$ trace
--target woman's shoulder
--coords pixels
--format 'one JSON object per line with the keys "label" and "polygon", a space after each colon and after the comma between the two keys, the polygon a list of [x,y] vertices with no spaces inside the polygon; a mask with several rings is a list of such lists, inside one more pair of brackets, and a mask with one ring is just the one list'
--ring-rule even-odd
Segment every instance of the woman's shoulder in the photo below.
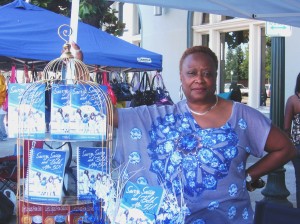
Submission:
{"label": "woman's shoulder", "polygon": [[294,94],[290,96],[287,98],[286,105],[286,107],[293,107],[299,104],[300,100],[300,97],[299,99],[298,95]]}
{"label": "woman's shoulder", "polygon": [[249,106],[245,104],[237,102],[234,102],[233,105],[233,114],[236,115],[241,114],[239,115],[244,115],[250,117],[254,116],[259,117],[260,117],[268,119],[264,114],[257,109]]}

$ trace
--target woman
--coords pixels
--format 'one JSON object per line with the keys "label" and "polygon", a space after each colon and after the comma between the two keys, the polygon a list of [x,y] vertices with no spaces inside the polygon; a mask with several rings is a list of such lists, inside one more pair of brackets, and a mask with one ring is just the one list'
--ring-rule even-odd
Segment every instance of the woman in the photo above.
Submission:
{"label": "woman", "polygon": [[[216,97],[216,85],[218,62],[216,55],[207,47],[196,46],[186,50],[180,61],[180,78],[186,99],[171,106],[143,106],[132,108],[119,108],[114,111],[114,127],[117,128],[116,137],[115,162],[123,168],[118,178],[145,185],[162,186],[166,192],[166,196],[157,219],[163,223],[171,223],[170,219],[176,223],[203,223],[207,224],[226,223],[233,223],[240,224],[253,222],[253,213],[248,192],[254,190],[257,185],[261,185],[260,177],[283,165],[294,157],[296,152],[290,139],[278,128],[272,125],[271,121],[262,114],[254,109],[240,103]],[[246,161],[249,155],[262,157],[257,163],[246,169]],[[180,206],[179,210],[174,209],[175,205]],[[173,195],[178,196],[175,201]]]}
{"label": "woman", "polygon": [[[185,51],[180,61],[180,78],[186,99],[179,102],[173,106],[143,106],[135,108],[118,109],[114,117],[114,125],[118,127],[117,134],[116,159],[119,163],[128,165],[126,172],[134,175],[130,177],[130,181],[152,185],[161,185],[177,195],[184,189],[184,201],[190,213],[185,217],[185,223],[253,223],[253,215],[249,195],[246,188],[253,190],[250,183],[254,183],[262,176],[283,165],[295,156],[295,150],[291,141],[281,130],[272,125],[271,121],[257,111],[240,103],[222,99],[215,95],[218,64],[217,57],[208,47],[196,46]],[[250,154],[257,157],[261,157],[267,153],[263,158],[246,170],[246,160]],[[133,162],[129,159],[135,155]]]}
{"label": "woman", "polygon": [[299,155],[300,149],[300,94],[300,72],[297,77],[297,79],[294,94],[289,97],[286,103],[285,111],[284,124],[284,129],[288,135],[292,140],[297,150],[297,157],[295,157],[292,161],[293,165],[294,165],[296,181],[296,193],[297,207],[300,208],[300,153]]}

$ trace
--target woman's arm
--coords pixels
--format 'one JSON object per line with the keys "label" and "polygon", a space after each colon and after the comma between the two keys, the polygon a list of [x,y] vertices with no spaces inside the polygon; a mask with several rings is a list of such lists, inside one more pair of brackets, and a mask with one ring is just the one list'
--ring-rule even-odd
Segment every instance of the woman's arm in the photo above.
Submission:
{"label": "woman's arm", "polygon": [[292,142],[286,134],[276,126],[272,125],[272,126],[265,145],[265,150],[267,154],[255,164],[248,168],[247,172],[251,176],[253,180],[257,180],[257,179],[282,166],[288,162],[296,156],[296,151],[295,147]]}
{"label": "woman's arm", "polygon": [[289,137],[291,138],[291,129],[292,121],[294,113],[293,104],[293,96],[292,96],[288,98],[285,109],[284,122],[284,130]]}

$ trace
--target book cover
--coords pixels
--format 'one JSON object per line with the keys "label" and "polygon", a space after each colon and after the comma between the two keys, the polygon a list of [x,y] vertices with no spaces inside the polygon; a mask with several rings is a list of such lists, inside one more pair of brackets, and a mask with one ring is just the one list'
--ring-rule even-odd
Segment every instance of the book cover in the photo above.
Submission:
{"label": "book cover", "polygon": [[71,85],[54,84],[52,85],[51,100],[51,118],[50,125],[51,135],[52,139],[66,140],[70,140],[71,138],[70,136],[72,132],[71,127],[72,117],[74,113],[73,109],[71,106]]}
{"label": "book cover", "polygon": [[75,113],[74,128],[74,132],[73,139],[78,140],[95,140],[100,141],[106,138],[106,102],[101,91],[101,89],[92,85],[82,84],[74,85],[72,89],[71,100],[71,104],[74,109]]}
{"label": "book cover", "polygon": [[24,196],[28,199],[28,201],[34,202],[53,203],[60,203],[62,199],[63,193],[63,181],[66,163],[67,159],[67,151],[52,150],[39,148],[33,148],[30,152],[30,159],[28,167],[28,173],[25,184],[25,192]]}
{"label": "book cover", "polygon": [[148,223],[155,223],[156,217],[158,213],[162,203],[164,195],[164,191],[162,187],[158,186],[153,186],[137,184],[132,182],[128,181],[125,187],[121,202],[115,222],[119,224],[125,224],[133,221],[137,222],[138,221],[142,223],[145,221]]}
{"label": "book cover", "polygon": [[51,120],[50,125],[51,135],[53,139],[66,140],[83,140],[90,141],[95,140],[100,141],[106,138],[106,103],[101,88],[95,88],[95,86],[84,84],[73,85],[53,84],[52,88],[51,107]]}
{"label": "book cover", "polygon": [[9,125],[8,132],[8,136],[12,138],[16,138],[17,137],[31,139],[44,139],[45,137],[45,83],[20,83],[22,84],[14,83],[9,83],[8,88],[8,109],[9,113],[8,120]]}
{"label": "book cover", "polygon": [[77,147],[77,195],[79,200],[89,200],[93,198],[100,194],[96,191],[101,191],[101,185],[109,171],[109,153],[106,147]]}

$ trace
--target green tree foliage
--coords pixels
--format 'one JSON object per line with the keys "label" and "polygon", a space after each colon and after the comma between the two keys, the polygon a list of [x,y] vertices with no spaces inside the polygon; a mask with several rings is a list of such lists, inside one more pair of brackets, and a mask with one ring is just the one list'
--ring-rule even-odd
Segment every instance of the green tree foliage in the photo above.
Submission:
{"label": "green tree foliage", "polygon": [[243,53],[244,54],[243,58],[244,57],[243,63],[242,61],[240,68],[241,66],[241,70],[244,72],[241,73],[241,77],[239,78],[244,79],[248,79],[249,75],[248,76],[249,66],[249,47],[248,44],[246,48],[245,49]]}
{"label": "green tree foliage", "polygon": [[226,57],[225,72],[225,74],[226,80],[230,80],[230,82],[237,82],[240,80],[244,79],[248,79],[248,51],[244,52],[242,48],[245,44],[248,44],[249,38],[249,33],[248,29],[243,31],[238,31],[230,32],[225,34],[225,41],[227,45],[228,49]]}
{"label": "green tree foliage", "polygon": [[266,37],[266,45],[265,52],[266,56],[265,69],[265,77],[270,83],[271,79],[270,81],[271,75],[271,39],[270,37]]}
{"label": "green tree foliage", "polygon": [[0,6],[7,4],[13,1],[9,0],[0,0]]}
{"label": "green tree foliage", "polygon": [[[106,31],[107,32],[116,36],[121,36],[125,27],[125,24],[118,20],[117,13],[118,13],[115,9],[111,8],[112,1],[98,0],[80,0],[79,16],[82,22],[89,24],[95,27]],[[70,17],[71,13],[71,0],[31,0],[31,4],[33,4],[51,11]],[[0,0],[0,5],[4,5],[9,3],[14,0]]]}
{"label": "green tree foliage", "polygon": [[[245,31],[238,31],[226,33],[225,39],[228,49],[226,56],[225,67],[225,76],[227,81],[235,81],[237,82],[241,80],[247,80],[249,75],[248,73],[249,67],[249,49],[248,45],[249,37],[249,30]],[[271,69],[271,38],[266,36],[265,57],[265,78],[270,81]]]}
{"label": "green tree foliage", "polygon": [[226,56],[226,61],[225,70],[226,80],[229,80],[234,82],[238,82],[239,80],[248,79],[248,51],[244,52],[240,44],[234,49],[230,49],[229,47]]}
{"label": "green tree foliage", "polygon": [[226,56],[225,73],[226,80],[230,80],[230,82],[233,81],[233,75],[236,69],[235,69],[237,66],[237,61],[235,59],[235,54],[234,49],[228,48],[228,50]]}
{"label": "green tree foliage", "polygon": [[249,30],[244,30],[242,31],[237,31],[226,33],[225,37],[225,41],[227,44],[229,49],[234,49],[239,46],[239,45],[248,43],[249,41]]}
{"label": "green tree foliage", "polygon": [[[243,66],[242,66],[245,60],[245,58],[246,58],[241,46],[242,45],[240,45],[236,47],[236,58],[238,65],[236,69],[236,72],[237,80],[247,79],[248,77],[248,70],[247,70],[245,71]],[[247,68],[248,69],[248,65]]]}

